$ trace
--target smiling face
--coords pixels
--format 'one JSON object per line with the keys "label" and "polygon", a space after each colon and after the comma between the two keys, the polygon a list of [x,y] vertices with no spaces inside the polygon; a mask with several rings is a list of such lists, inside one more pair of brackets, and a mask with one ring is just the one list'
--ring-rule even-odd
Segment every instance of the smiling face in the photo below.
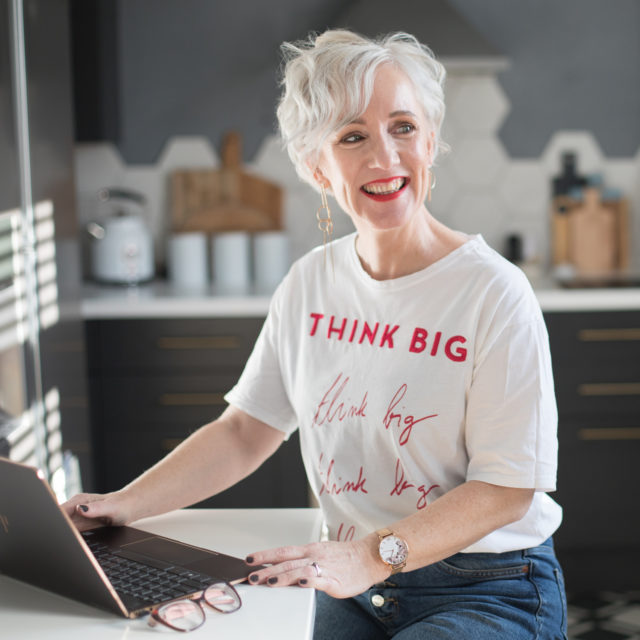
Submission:
{"label": "smiling face", "polygon": [[352,219],[359,233],[369,228],[383,230],[400,227],[415,219],[417,213],[425,210],[424,204],[429,184],[429,169],[432,163],[435,136],[409,78],[402,71],[385,63],[376,73],[372,96],[367,108],[359,118],[336,131],[323,145],[315,175],[317,180],[332,191],[339,204]]}

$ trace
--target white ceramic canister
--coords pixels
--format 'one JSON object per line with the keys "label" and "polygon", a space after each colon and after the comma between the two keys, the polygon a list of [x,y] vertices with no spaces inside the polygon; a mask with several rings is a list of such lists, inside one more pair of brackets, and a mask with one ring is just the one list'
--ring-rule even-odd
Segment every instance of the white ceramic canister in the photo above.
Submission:
{"label": "white ceramic canister", "polygon": [[272,294],[286,274],[290,265],[289,236],[283,231],[270,231],[257,233],[253,237],[254,279],[256,292],[260,294]]}
{"label": "white ceramic canister", "polygon": [[223,295],[243,295],[249,293],[251,283],[250,274],[250,236],[247,232],[236,231],[232,232],[222,232],[214,234],[212,238],[212,260],[213,278],[217,292]]}
{"label": "white ceramic canister", "polygon": [[175,288],[197,290],[206,288],[209,283],[208,253],[207,238],[206,234],[202,232],[173,233],[168,239],[167,252],[167,266],[169,281]]}

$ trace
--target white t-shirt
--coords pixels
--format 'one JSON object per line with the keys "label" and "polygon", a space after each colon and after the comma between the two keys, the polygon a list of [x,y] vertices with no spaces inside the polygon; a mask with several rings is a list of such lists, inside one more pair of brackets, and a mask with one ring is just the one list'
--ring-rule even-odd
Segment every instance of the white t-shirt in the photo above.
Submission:
{"label": "white t-shirt", "polygon": [[295,263],[273,297],[266,322],[239,382],[226,396],[227,401],[252,416],[289,434],[299,427],[302,453],[309,481],[322,508],[331,540],[358,538],[416,512],[468,479],[506,486],[537,489],[531,507],[523,519],[494,532],[467,548],[465,552],[500,552],[537,546],[553,533],[561,522],[561,509],[545,492],[555,490],[557,458],[557,416],[547,334],[539,305],[524,274],[488,246],[480,236],[474,236],[452,253],[421,271],[392,280],[375,281],[363,270],[355,249],[355,233],[332,242],[334,274],[320,247]]}

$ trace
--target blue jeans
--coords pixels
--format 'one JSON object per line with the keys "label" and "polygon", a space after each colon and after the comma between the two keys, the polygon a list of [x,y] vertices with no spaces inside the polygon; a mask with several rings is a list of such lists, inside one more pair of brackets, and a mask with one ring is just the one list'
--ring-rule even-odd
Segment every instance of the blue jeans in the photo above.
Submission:
{"label": "blue jeans", "polygon": [[392,638],[396,640],[495,640],[499,638],[530,640],[567,640],[566,601],[563,575],[550,539],[538,547],[499,554],[483,553],[455,555],[441,562],[410,572],[397,574],[354,598],[336,599],[318,591],[314,640],[374,640]]}

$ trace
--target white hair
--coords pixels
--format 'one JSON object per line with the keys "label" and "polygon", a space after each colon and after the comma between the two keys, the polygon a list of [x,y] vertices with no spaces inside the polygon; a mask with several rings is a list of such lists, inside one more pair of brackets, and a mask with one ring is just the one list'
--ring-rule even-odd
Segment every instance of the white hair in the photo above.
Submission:
{"label": "white hair", "polygon": [[328,136],[338,129],[361,116],[368,106],[372,93],[376,71],[381,64],[392,64],[403,71],[413,84],[435,136],[434,156],[447,147],[439,138],[445,111],[443,86],[445,77],[444,67],[435,57],[431,50],[410,34],[399,32],[371,40],[345,29],[327,30],[319,36],[312,35],[305,41],[282,44],[285,61],[282,82],[284,89],[277,110],[279,126],[283,142],[300,177],[317,189],[318,185],[313,175],[321,148]]}

